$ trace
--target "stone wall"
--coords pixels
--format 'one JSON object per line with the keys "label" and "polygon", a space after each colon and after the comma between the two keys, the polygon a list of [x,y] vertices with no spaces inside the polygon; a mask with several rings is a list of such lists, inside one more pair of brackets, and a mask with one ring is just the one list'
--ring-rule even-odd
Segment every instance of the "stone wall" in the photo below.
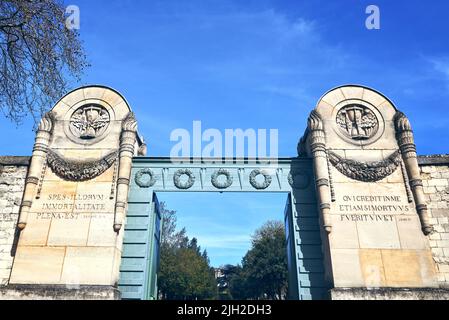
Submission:
{"label": "stone wall", "polygon": [[0,157],[0,286],[4,286],[8,284],[13,261],[13,246],[15,239],[16,226],[26,178],[30,157]]}
{"label": "stone wall", "polygon": [[429,237],[434,260],[437,266],[438,280],[441,287],[449,288],[449,155],[443,156],[434,156],[420,157],[420,165],[424,188],[431,215],[431,223],[434,227],[434,231]]}
{"label": "stone wall", "polygon": [[[434,233],[428,237],[432,248],[433,257],[436,263],[438,271],[438,279],[441,288],[449,288],[449,155],[444,156],[424,156],[419,158],[419,162],[426,195],[430,211],[432,217],[431,222],[434,228]],[[16,227],[21,200],[30,158],[28,157],[0,157],[0,287],[8,284],[13,260],[14,246]]]}

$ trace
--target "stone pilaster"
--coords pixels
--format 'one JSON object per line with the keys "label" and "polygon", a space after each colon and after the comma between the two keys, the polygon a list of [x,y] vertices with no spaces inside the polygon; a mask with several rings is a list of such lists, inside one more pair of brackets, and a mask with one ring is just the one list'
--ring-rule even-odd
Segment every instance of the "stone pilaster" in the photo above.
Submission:
{"label": "stone pilaster", "polygon": [[24,195],[21,207],[19,220],[18,224],[18,228],[22,230],[26,228],[29,213],[32,206],[35,195],[42,177],[42,171],[45,164],[51,136],[54,126],[54,121],[55,117],[52,112],[48,112],[42,119],[38,128],[30,166],[28,176],[26,180]]}
{"label": "stone pilaster", "polygon": [[132,161],[135,151],[135,147],[137,136],[136,137],[137,129],[137,122],[133,113],[131,111],[123,121],[122,130],[120,141],[119,171],[117,185],[117,197],[115,209],[115,214],[114,229],[117,233],[121,230],[126,213],[126,206],[130,180]]}
{"label": "stone pilaster", "polygon": [[414,138],[411,124],[407,117],[402,112],[398,112],[395,117],[395,121],[396,133],[398,142],[409,179],[410,186],[412,190],[417,210],[421,223],[424,234],[427,235],[432,232],[432,227],[429,220],[430,219],[423,189],[423,182],[421,177],[417,159],[416,146],[414,142]]}
{"label": "stone pilaster", "polygon": [[308,129],[310,133],[310,148],[314,161],[314,167],[318,200],[319,208],[326,232],[330,233],[332,230],[332,224],[330,218],[331,200],[330,185],[326,147],[326,139],[322,120],[319,114],[315,111],[313,111],[308,120]]}

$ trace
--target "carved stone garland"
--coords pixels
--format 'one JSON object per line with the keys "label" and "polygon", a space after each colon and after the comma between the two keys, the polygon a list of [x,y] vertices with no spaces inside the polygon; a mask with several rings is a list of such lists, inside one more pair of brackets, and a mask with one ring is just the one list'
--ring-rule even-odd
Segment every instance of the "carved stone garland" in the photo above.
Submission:
{"label": "carved stone garland", "polygon": [[[179,169],[175,174],[173,178],[174,185],[179,189],[183,190],[187,190],[191,188],[194,185],[196,178],[192,171],[188,169]],[[184,175],[188,176],[188,181],[184,182],[185,183],[181,182],[181,177]]]}
{"label": "carved stone garland", "polygon": [[[231,174],[228,170],[224,169],[219,169],[212,175],[211,180],[212,185],[218,189],[226,189],[230,187],[233,183],[233,178]],[[226,181],[224,182],[217,181],[219,176],[224,176],[226,177]]]}
{"label": "carved stone garland", "polygon": [[101,175],[115,163],[118,155],[118,151],[113,151],[102,159],[93,161],[71,161],[65,159],[52,150],[48,150],[47,164],[58,177],[66,181],[81,182],[91,180]]}
{"label": "carved stone garland", "polygon": [[386,160],[374,162],[361,162],[353,160],[344,159],[333,152],[329,151],[329,159],[332,164],[339,172],[352,179],[364,182],[376,182],[384,179],[394,173],[401,164],[400,151],[396,151],[389,157]]}
{"label": "carved stone garland", "polygon": [[[270,174],[269,174],[264,170],[256,169],[251,172],[250,177],[250,183],[255,189],[260,190],[264,190],[268,188],[271,184],[272,182],[272,178]],[[262,183],[258,182],[256,179],[258,175],[263,175],[264,177],[264,182]]]}
{"label": "carved stone garland", "polygon": [[[155,185],[155,184],[157,180],[152,170],[148,168],[147,169],[143,169],[137,172],[135,176],[135,182],[139,187],[144,188],[149,188]],[[145,176],[149,177],[145,179],[144,178]]]}

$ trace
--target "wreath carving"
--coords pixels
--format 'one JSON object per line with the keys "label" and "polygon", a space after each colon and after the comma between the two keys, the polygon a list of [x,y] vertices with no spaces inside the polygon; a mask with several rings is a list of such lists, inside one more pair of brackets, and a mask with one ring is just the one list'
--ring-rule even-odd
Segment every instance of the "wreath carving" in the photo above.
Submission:
{"label": "wreath carving", "polygon": [[[262,190],[266,189],[271,185],[272,181],[272,176],[269,174],[264,170],[262,170],[256,169],[251,172],[250,177],[250,183],[254,188],[258,190]],[[264,182],[262,183],[258,182],[256,179],[259,175],[263,175],[264,177]]]}
{"label": "wreath carving", "polygon": [[[219,169],[212,175],[211,180],[212,185],[218,189],[226,189],[230,187],[233,183],[233,178],[231,174],[228,170],[224,169]],[[226,177],[226,181],[224,182],[217,181],[219,176],[224,176]]]}
{"label": "wreath carving", "polygon": [[[135,182],[139,187],[144,188],[149,188],[155,185],[155,184],[157,180],[152,170],[148,168],[147,169],[143,169],[137,172],[135,176]],[[145,176],[148,176],[148,179],[144,179]]]}
{"label": "wreath carving", "polygon": [[369,162],[362,162],[344,159],[333,152],[329,152],[329,159],[332,164],[339,172],[352,179],[364,182],[377,182],[393,174],[401,163],[401,158],[400,151],[396,151],[389,157],[383,161]]}
{"label": "wreath carving", "polygon": [[[185,190],[189,189],[194,185],[196,178],[192,171],[188,169],[179,169],[175,174],[173,178],[174,184],[178,189]],[[181,182],[181,177],[184,175],[188,176],[188,181],[184,182],[185,183]]]}
{"label": "wreath carving", "polygon": [[64,180],[74,182],[81,182],[91,180],[101,175],[113,165],[117,161],[118,151],[114,151],[99,160],[85,161],[68,160],[64,158],[57,153],[49,149],[47,157],[47,164],[58,177]]}

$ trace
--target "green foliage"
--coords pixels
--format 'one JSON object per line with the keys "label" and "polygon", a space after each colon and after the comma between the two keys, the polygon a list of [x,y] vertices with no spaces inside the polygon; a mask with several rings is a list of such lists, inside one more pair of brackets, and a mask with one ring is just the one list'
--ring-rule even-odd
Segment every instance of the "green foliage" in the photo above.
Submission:
{"label": "green foliage", "polygon": [[161,298],[169,300],[201,300],[218,298],[224,300],[236,299],[240,300],[253,299],[286,299],[288,280],[287,254],[285,230],[282,222],[269,221],[256,231],[252,238],[252,247],[242,260],[242,266],[225,265],[221,269],[223,277],[218,279],[219,291],[217,293],[217,282],[214,275],[214,269],[210,267],[210,262],[206,250],[202,251],[196,238],[189,239],[184,228],[176,233],[176,212],[167,209],[165,203],[161,203],[161,212],[163,221],[159,281],[159,290]]}
{"label": "green foliage", "polygon": [[216,297],[216,283],[214,275],[214,270],[210,266],[209,258],[206,251],[201,252],[201,249],[196,238],[189,239],[186,235],[186,229],[176,232],[176,212],[166,209],[165,203],[161,203],[161,212],[163,219],[160,260],[160,270],[158,278],[158,283],[160,298],[168,300],[199,300],[212,299]]}
{"label": "green foliage", "polygon": [[256,231],[253,236],[252,243],[252,247],[245,256],[242,261],[242,267],[237,266],[229,277],[229,281],[230,291],[234,299],[269,299],[274,300],[286,298],[288,286],[288,273],[286,241],[285,231],[282,222],[270,221]]}

